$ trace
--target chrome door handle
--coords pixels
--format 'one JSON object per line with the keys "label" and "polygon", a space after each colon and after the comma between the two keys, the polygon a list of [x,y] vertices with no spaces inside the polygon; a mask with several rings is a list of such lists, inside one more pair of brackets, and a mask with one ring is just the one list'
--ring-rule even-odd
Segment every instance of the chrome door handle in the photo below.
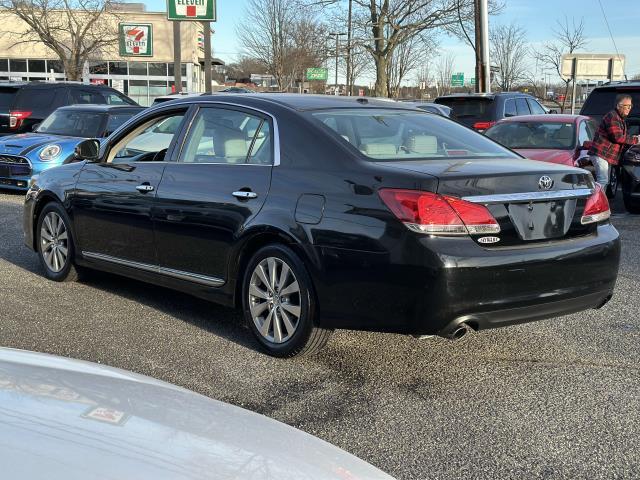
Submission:
{"label": "chrome door handle", "polygon": [[139,185],[135,187],[137,190],[144,193],[149,192],[154,190],[154,186],[150,185],[148,185],[142,184],[144,185]]}
{"label": "chrome door handle", "polygon": [[232,195],[238,198],[245,199],[250,199],[258,197],[257,193],[249,191],[236,191],[232,193]]}

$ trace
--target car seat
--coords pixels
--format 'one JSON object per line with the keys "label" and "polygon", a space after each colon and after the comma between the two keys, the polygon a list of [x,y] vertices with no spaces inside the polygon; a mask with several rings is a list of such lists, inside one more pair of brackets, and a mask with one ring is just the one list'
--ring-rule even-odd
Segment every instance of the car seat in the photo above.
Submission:
{"label": "car seat", "polygon": [[438,146],[437,137],[430,135],[413,135],[408,138],[405,146],[408,152],[412,153],[427,154],[436,154],[438,150]]}

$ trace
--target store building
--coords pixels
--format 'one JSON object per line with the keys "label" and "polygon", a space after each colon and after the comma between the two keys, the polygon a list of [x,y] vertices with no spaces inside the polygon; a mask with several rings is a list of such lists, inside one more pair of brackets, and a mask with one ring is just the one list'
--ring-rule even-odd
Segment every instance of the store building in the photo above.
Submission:
{"label": "store building", "polygon": [[[82,81],[86,83],[105,83],[121,91],[143,106],[149,106],[154,98],[174,91],[173,25],[167,20],[165,12],[146,12],[144,4],[119,4],[117,11],[113,12],[109,25],[113,24],[113,34],[119,36],[120,44],[98,54],[84,66]],[[62,64],[54,52],[42,43],[21,43],[18,35],[6,33],[0,36],[0,81],[60,81],[66,79]],[[181,65],[182,89],[191,92],[204,92],[204,36],[202,22],[183,21],[181,25]],[[1,12],[0,21],[19,26],[15,31],[26,31],[27,27],[19,18],[9,12]],[[212,65],[223,65],[223,61],[213,58]],[[140,42],[130,35],[132,31],[140,38]]]}

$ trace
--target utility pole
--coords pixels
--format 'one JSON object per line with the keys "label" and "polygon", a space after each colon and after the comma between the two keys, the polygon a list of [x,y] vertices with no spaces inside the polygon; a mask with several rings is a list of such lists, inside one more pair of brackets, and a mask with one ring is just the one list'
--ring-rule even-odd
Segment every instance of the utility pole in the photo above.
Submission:
{"label": "utility pole", "polygon": [[180,93],[182,90],[181,58],[181,41],[180,22],[174,19],[173,24],[173,39],[174,61],[174,89],[175,93]]}
{"label": "utility pole", "polygon": [[338,83],[338,72],[339,50],[339,36],[347,34],[343,32],[330,32],[328,36],[335,36],[336,40],[335,49],[335,89],[334,94],[339,96]]}
{"label": "utility pole", "polygon": [[352,14],[352,0],[348,0],[348,5],[347,35],[346,58],[346,73],[347,95],[350,96],[352,95],[351,62],[351,48]]}
{"label": "utility pole", "polygon": [[489,41],[488,12],[488,0],[479,0],[479,18],[481,30],[481,63],[483,82],[483,92],[488,94],[491,90],[490,75]]}
{"label": "utility pole", "polygon": [[212,93],[212,62],[211,39],[211,35],[210,22],[206,21],[202,23],[204,34],[204,61],[205,93],[210,94]]}
{"label": "utility pole", "polygon": [[480,11],[480,0],[474,0],[474,12],[475,38],[475,76],[476,80],[475,89],[476,94],[484,91],[484,79],[482,75],[481,56],[482,41],[481,36]]}

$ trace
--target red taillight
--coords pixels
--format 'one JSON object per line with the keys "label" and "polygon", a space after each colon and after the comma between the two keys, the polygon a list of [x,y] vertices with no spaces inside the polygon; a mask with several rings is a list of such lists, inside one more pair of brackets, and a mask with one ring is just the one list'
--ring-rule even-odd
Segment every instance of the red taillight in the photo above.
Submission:
{"label": "red taillight", "polygon": [[587,200],[583,214],[581,218],[581,223],[584,225],[606,220],[611,216],[608,200],[601,186],[596,183],[596,187],[594,192]]}
{"label": "red taillight", "polygon": [[10,128],[19,128],[24,120],[29,117],[33,113],[30,111],[10,111],[9,124]]}
{"label": "red taillight", "polygon": [[383,189],[378,192],[384,202],[394,215],[406,225],[409,229],[420,233],[446,235],[489,234],[500,233],[500,228],[497,222],[485,206],[465,201],[455,197],[413,190]]}
{"label": "red taillight", "polygon": [[473,124],[473,128],[476,130],[482,131],[486,130],[492,126],[495,125],[496,121],[488,121],[484,122],[477,122]]}

